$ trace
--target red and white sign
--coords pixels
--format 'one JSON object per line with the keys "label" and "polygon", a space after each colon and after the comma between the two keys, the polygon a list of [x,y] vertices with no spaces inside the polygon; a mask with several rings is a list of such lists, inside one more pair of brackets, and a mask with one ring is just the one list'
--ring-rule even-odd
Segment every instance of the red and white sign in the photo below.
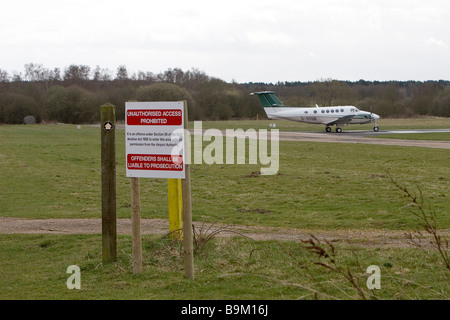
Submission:
{"label": "red and white sign", "polygon": [[127,154],[127,168],[135,170],[160,170],[183,171],[182,155],[175,156],[167,155],[147,155],[131,154]]}
{"label": "red and white sign", "polygon": [[126,177],[132,177],[155,178],[168,178],[185,179],[184,148],[184,102],[178,101],[176,102],[127,102],[125,108],[125,129],[126,151]]}
{"label": "red and white sign", "polygon": [[182,111],[178,110],[165,109],[157,110],[147,110],[131,109],[127,111],[127,125],[150,125],[154,126],[157,125],[161,125],[180,126],[183,122]]}

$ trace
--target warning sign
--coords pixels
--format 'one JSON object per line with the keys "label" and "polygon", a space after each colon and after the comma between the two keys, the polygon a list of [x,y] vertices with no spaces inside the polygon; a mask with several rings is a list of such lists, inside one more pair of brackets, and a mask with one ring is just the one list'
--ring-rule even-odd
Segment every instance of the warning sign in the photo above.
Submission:
{"label": "warning sign", "polygon": [[185,179],[184,148],[184,102],[127,102],[125,107],[126,172],[127,177],[168,178]]}
{"label": "warning sign", "polygon": [[175,156],[167,155],[143,155],[127,154],[127,168],[135,170],[160,170],[183,171],[182,155]]}
{"label": "warning sign", "polygon": [[178,110],[167,110],[127,110],[127,125],[171,125],[180,126],[182,123],[182,111]]}

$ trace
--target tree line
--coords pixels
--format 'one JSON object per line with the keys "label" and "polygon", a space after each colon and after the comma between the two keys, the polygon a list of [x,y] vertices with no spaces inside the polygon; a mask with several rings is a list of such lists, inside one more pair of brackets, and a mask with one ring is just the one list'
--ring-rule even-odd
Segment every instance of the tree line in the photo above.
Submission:
{"label": "tree line", "polygon": [[384,117],[408,117],[421,115],[450,117],[450,82],[442,80],[438,81],[389,81],[385,82],[360,80],[354,82],[325,79],[309,82],[247,83],[228,83],[196,69],[184,71],[178,68],[170,69],[157,74],[150,72],[139,71],[130,75],[125,65],[121,65],[114,71],[97,66],[93,69],[85,65],[71,65],[62,70],[58,68],[48,69],[41,64],[29,63],[24,66],[24,71],[10,74],[0,68],[0,123],[18,124],[23,122],[26,116],[34,116],[37,122],[90,123],[99,122],[99,107],[106,102],[116,105],[116,115],[118,120],[124,120],[124,110],[125,102],[130,100],[145,101],[188,100],[189,120],[217,120],[265,118],[265,114],[257,99],[248,93],[267,90],[275,91],[286,106],[303,106],[354,105],[364,110],[370,110]]}

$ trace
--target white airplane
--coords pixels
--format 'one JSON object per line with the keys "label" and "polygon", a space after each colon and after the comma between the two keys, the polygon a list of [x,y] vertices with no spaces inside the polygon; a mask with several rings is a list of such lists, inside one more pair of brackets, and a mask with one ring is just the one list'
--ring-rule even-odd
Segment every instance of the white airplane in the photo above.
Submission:
{"label": "white airplane", "polygon": [[269,119],[289,120],[314,124],[321,124],[326,126],[326,132],[331,132],[331,127],[329,126],[335,125],[337,134],[342,132],[341,125],[356,124],[375,123],[373,129],[375,132],[379,131],[376,121],[381,117],[376,114],[369,112],[360,110],[354,106],[335,106],[319,107],[316,103],[316,107],[294,107],[284,106],[276,96],[274,92],[268,91],[250,93],[253,95],[257,95]]}

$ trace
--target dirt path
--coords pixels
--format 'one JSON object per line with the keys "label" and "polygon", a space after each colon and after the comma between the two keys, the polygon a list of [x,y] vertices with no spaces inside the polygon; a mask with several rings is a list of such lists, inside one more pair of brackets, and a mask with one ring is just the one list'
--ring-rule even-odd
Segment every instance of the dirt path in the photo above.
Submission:
{"label": "dirt path", "polygon": [[[336,243],[348,243],[354,245],[366,247],[412,247],[413,245],[406,231],[368,230],[353,229],[349,230],[314,230],[279,228],[269,227],[215,224],[196,222],[194,226],[196,233],[216,232],[217,237],[244,236],[254,240],[272,240],[301,241],[309,239],[311,234],[322,240],[326,240]],[[28,219],[9,217],[0,217],[0,234],[101,234],[101,219]],[[141,226],[142,234],[151,234],[164,235],[169,233],[168,221],[163,219],[141,219]],[[131,219],[117,219],[117,234],[131,234]],[[450,238],[450,229],[439,231],[444,238]],[[428,242],[423,240],[424,245]]]}

